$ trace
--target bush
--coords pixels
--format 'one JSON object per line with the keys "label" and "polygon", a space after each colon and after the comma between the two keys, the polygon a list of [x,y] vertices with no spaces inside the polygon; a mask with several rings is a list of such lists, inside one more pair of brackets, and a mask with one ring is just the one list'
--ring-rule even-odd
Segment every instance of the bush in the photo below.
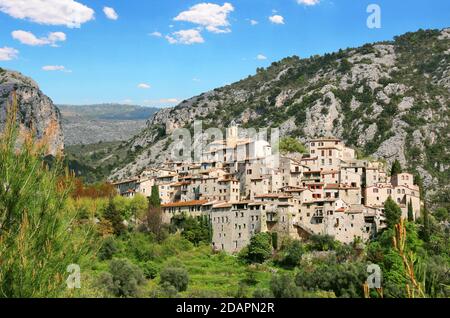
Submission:
{"label": "bush", "polygon": [[312,235],[310,238],[310,242],[309,246],[310,250],[321,251],[328,251],[336,249],[338,242],[336,242],[332,236],[326,235]]}
{"label": "bush", "polygon": [[297,240],[288,240],[283,243],[280,251],[277,256],[276,262],[281,266],[289,268],[292,268],[298,265],[305,251],[304,246]]}
{"label": "bush", "polygon": [[148,262],[144,262],[140,263],[140,268],[142,269],[144,276],[148,279],[153,279],[157,276],[158,272],[158,265],[155,263],[151,261],[146,261]]}
{"label": "bush", "polygon": [[144,284],[145,281],[144,276],[140,268],[133,264],[127,259],[115,259],[109,262],[109,272],[102,273],[98,281],[98,285],[103,288],[116,297],[137,297],[140,293],[140,285]]}
{"label": "bush", "polygon": [[113,237],[108,237],[103,243],[98,253],[98,258],[103,261],[104,260],[111,260],[113,256],[117,253],[118,250],[117,245]]}
{"label": "bush", "polygon": [[179,292],[186,291],[188,286],[189,281],[189,277],[187,272],[186,269],[182,268],[172,267],[167,267],[162,270],[160,274],[160,283],[162,286],[165,282],[173,286]]}
{"label": "bush", "polygon": [[281,274],[279,275],[274,275],[270,283],[270,289],[272,293],[275,298],[301,298],[301,290],[296,286],[294,282],[294,278],[289,274]]}

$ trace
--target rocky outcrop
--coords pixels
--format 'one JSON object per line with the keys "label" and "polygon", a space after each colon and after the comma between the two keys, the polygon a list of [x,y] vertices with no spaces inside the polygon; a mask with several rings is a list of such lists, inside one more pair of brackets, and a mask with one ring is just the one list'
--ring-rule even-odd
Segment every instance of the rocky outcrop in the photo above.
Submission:
{"label": "rocky outcrop", "polygon": [[7,105],[12,101],[13,91],[17,95],[18,113],[17,119],[20,125],[21,131],[33,132],[38,140],[45,139],[48,143],[48,155],[55,155],[64,149],[64,139],[61,127],[61,116],[59,111],[50,98],[43,94],[35,81],[16,72],[0,69],[0,128],[2,131],[5,124],[7,113]]}

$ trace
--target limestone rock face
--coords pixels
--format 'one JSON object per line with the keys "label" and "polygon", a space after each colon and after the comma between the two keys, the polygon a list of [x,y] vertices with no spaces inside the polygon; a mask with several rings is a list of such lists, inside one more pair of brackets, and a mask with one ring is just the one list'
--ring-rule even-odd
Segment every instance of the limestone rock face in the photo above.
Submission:
{"label": "limestone rock face", "polygon": [[48,155],[55,155],[64,149],[64,139],[61,127],[61,117],[60,112],[49,97],[43,94],[35,81],[17,72],[0,69],[0,129],[3,130],[6,120],[8,103],[12,101],[13,91],[16,95],[19,109],[17,116],[21,131],[29,131],[33,130],[37,139],[39,140],[45,137],[48,143]]}

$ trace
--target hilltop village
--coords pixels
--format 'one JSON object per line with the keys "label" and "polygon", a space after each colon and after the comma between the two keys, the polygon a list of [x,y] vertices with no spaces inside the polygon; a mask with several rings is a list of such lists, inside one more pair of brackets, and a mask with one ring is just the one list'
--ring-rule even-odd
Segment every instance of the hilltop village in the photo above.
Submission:
{"label": "hilltop village", "polygon": [[367,241],[385,226],[384,203],[390,197],[401,207],[402,217],[407,218],[408,205],[412,206],[414,217],[419,217],[421,206],[419,186],[413,184],[413,174],[405,173],[389,176],[382,162],[370,160],[358,160],[354,150],[345,146],[341,140],[336,138],[321,138],[308,141],[308,154],[273,155],[271,145],[263,140],[239,137],[238,127],[234,126],[227,130],[227,139],[213,141],[204,153],[200,162],[191,163],[175,162],[166,162],[159,167],[146,170],[136,178],[115,183],[119,195],[133,197],[139,193],[149,198],[154,186],[158,186],[164,222],[170,223],[174,216],[184,214],[194,217],[208,217],[212,227],[212,245],[214,249],[234,253],[248,245],[252,236],[260,232],[274,232],[297,239],[305,239],[314,234],[329,235],[344,243],[351,243],[357,239]]}

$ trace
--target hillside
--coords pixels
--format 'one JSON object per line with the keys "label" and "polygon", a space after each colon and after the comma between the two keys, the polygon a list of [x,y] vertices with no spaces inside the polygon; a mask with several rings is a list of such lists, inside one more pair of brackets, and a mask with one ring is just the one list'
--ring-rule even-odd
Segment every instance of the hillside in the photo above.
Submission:
{"label": "hillside", "polygon": [[127,140],[136,134],[145,127],[146,120],[159,110],[154,108],[130,105],[112,104],[101,104],[97,105],[74,106],[70,105],[58,105],[62,115],[62,124],[65,137],[65,145],[93,144],[100,142],[109,142]]}
{"label": "hillside", "polygon": [[427,189],[449,187],[449,168],[450,130],[449,126],[450,104],[450,29],[440,30],[422,30],[396,37],[393,41],[389,41],[365,45],[359,48],[352,48],[329,54],[303,59],[293,56],[274,63],[266,69],[258,69],[256,74],[238,82],[192,98],[171,109],[163,109],[152,117],[143,131],[128,142],[128,146],[136,159],[112,173],[111,179],[121,178],[138,173],[146,167],[162,161],[170,154],[170,133],[177,127],[189,128],[195,119],[203,120],[203,127],[227,127],[233,119],[244,127],[280,127],[282,134],[296,137],[302,141],[319,136],[340,136],[348,145],[358,149],[360,156],[370,156],[383,159],[389,163],[397,159],[407,168],[420,175]]}
{"label": "hillside", "polygon": [[36,82],[18,72],[7,70],[0,68],[0,131],[3,131],[6,120],[8,106],[12,102],[14,93],[17,99],[18,109],[17,119],[20,125],[21,132],[33,132],[38,140],[45,138],[49,143],[48,154],[54,155],[64,148],[64,139],[63,132],[61,128],[61,115],[57,107],[53,104],[52,100],[43,93]]}

